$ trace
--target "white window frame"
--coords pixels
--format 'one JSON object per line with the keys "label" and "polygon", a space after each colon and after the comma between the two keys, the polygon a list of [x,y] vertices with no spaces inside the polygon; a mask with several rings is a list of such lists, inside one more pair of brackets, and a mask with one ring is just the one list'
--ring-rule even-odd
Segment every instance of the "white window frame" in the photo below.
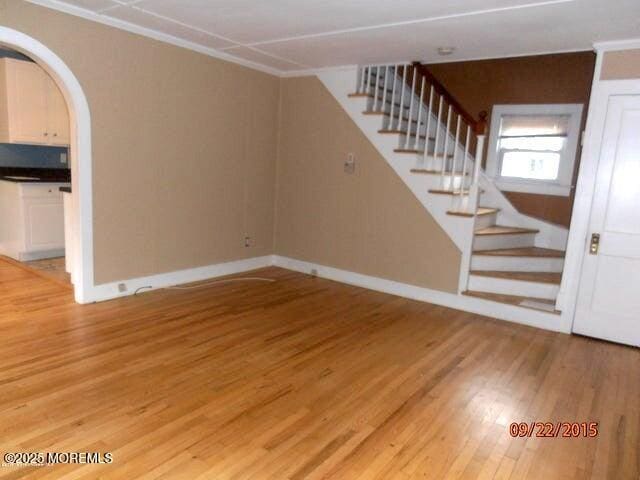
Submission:
{"label": "white window frame", "polygon": [[[580,130],[583,108],[583,104],[522,104],[518,105],[494,105],[492,111],[486,173],[494,182],[500,190],[508,191],[560,196],[569,196],[573,188],[572,184],[577,148],[580,136]],[[564,149],[561,155],[558,176],[557,180],[540,180],[506,177],[500,176],[501,164],[500,152],[498,150],[498,143],[501,120],[504,115],[569,115],[569,131]]]}

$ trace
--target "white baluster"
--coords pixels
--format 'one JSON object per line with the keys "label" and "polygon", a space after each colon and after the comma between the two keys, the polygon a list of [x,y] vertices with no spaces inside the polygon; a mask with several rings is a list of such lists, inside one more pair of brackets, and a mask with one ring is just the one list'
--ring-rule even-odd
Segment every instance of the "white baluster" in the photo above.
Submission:
{"label": "white baluster", "polygon": [[400,100],[398,120],[397,119],[396,127],[398,130],[402,130],[402,123],[404,116],[404,100],[406,83],[407,67],[405,64],[403,67],[403,73],[402,84],[400,92]]}
{"label": "white baluster", "polygon": [[357,93],[366,93],[365,90],[365,82],[366,70],[366,66],[361,66],[359,75],[357,90],[356,88]]}
{"label": "white baluster", "polygon": [[466,132],[465,148],[462,166],[462,176],[459,193],[461,197],[464,193],[464,182],[466,177],[467,169],[468,157],[470,142],[471,128],[468,124]]}
{"label": "white baluster", "polygon": [[442,94],[440,97],[438,111],[435,136],[433,156],[432,167],[434,171],[436,167],[436,161],[438,153],[438,148],[440,129],[441,131],[442,116],[443,104],[444,100]]}
{"label": "white baluster", "polygon": [[388,126],[387,128],[391,130],[393,129],[393,124],[394,122],[393,117],[395,109],[395,100],[396,94],[397,78],[398,74],[397,70],[397,66],[393,66],[393,81],[391,101],[390,110],[390,114]]}
{"label": "white baluster", "polygon": [[[425,84],[426,80],[425,77],[422,77],[420,92],[420,99],[419,103],[417,124],[415,137],[414,138],[414,143],[413,145],[415,149],[418,149],[420,141],[421,129],[422,117],[422,113],[424,109],[424,96]],[[425,143],[425,150],[427,145]]]}
{"label": "white baluster", "polygon": [[366,93],[371,93],[371,82],[372,66],[369,66],[368,68],[367,79]]}
{"label": "white baluster", "polygon": [[477,138],[476,157],[475,155],[474,163],[473,184],[477,185],[479,181],[483,152],[485,139],[485,135],[478,135]]}
{"label": "white baluster", "polygon": [[377,111],[379,110],[379,105],[380,93],[379,86],[380,88],[379,82],[380,84],[380,66],[376,66],[376,76],[375,89],[373,107],[374,110]]}
{"label": "white baluster", "polygon": [[444,151],[442,155],[442,182],[444,187],[444,177],[446,172],[448,153],[449,141],[450,133],[450,127],[452,112],[452,107],[453,106],[449,105],[447,113],[447,120],[445,134]]}
{"label": "white baluster", "polygon": [[457,163],[456,165],[460,136],[461,120],[461,116],[459,113],[457,116],[457,121],[455,139],[453,155],[452,164],[451,187],[451,191],[455,191],[455,184],[454,180],[455,180],[456,171]]}
{"label": "white baluster", "polygon": [[408,118],[408,122],[407,133],[405,137],[405,148],[408,148],[409,143],[411,135],[413,122],[413,111],[415,91],[416,83],[417,71],[414,66],[412,70],[412,84],[410,94],[410,104]]}
{"label": "white baluster", "polygon": [[[425,136],[426,134],[423,160],[423,164],[426,164],[426,159],[429,154],[429,148],[428,150],[429,145],[430,131],[431,121],[433,113],[434,91],[435,90],[432,85],[430,88],[430,93],[428,107],[426,114],[427,119],[426,123],[426,127]],[[434,148],[435,150],[435,143]]]}
{"label": "white baluster", "polygon": [[387,98],[387,88],[389,72],[389,66],[385,66],[384,73],[383,91],[382,102],[382,110],[384,111],[386,110]]}

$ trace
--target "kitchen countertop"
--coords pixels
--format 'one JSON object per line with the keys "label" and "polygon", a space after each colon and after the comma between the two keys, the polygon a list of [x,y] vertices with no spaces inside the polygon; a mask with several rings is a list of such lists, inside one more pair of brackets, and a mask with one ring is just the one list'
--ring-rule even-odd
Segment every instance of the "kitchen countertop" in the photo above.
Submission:
{"label": "kitchen countertop", "polygon": [[0,167],[0,180],[18,183],[70,183],[71,179],[70,170],[64,169],[25,168],[13,167]]}

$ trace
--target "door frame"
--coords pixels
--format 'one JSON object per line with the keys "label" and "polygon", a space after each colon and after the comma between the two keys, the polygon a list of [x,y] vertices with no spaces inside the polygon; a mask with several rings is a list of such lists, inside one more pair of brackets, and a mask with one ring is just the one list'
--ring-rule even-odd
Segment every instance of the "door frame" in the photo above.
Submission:
{"label": "door frame", "polygon": [[70,148],[72,183],[72,208],[71,219],[75,250],[72,262],[75,301],[79,303],[88,303],[92,301],[94,286],[93,214],[91,120],[88,101],[78,80],[61,58],[39,41],[19,31],[2,26],[0,26],[0,45],[7,46],[30,57],[50,75],[62,92],[68,107],[70,118]]}
{"label": "door frame", "polygon": [[587,250],[592,205],[601,150],[609,99],[613,95],[640,95],[640,79],[618,80],[600,80],[604,52],[610,50],[621,50],[625,48],[640,48],[640,40],[623,44],[616,42],[604,44],[598,49],[587,122],[584,137],[584,142],[576,190],[566,254],[564,271],[557,305],[563,312],[563,321],[569,332],[573,330],[583,263]]}

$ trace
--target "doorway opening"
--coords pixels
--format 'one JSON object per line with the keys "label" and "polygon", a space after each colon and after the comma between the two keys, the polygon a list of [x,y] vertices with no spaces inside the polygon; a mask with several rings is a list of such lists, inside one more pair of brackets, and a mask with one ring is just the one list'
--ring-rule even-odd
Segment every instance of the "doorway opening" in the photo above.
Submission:
{"label": "doorway opening", "polygon": [[[91,120],[87,99],[77,79],[61,58],[37,40],[18,31],[0,26],[0,48],[12,51],[29,59],[43,71],[54,87],[62,97],[58,99],[52,94],[51,103],[55,104],[56,100],[63,101],[68,113],[68,139],[60,138],[66,133],[61,127],[45,128],[40,134],[43,138],[31,138],[31,145],[46,142],[53,148],[57,146],[64,149],[67,141],[68,154],[67,159],[70,175],[67,211],[67,236],[62,253],[66,253],[65,270],[69,270],[73,283],[75,300],[79,303],[88,303],[92,301],[92,292],[94,288],[93,271],[92,178],[91,145]],[[56,222],[57,234],[60,234],[58,222],[63,209],[55,206],[50,201],[46,209],[40,206],[48,203],[37,201],[33,211],[40,214],[45,221]],[[28,138],[29,130],[22,121],[17,130],[22,130],[14,139],[16,144]],[[36,239],[54,240],[53,236],[47,239],[47,231],[52,225],[45,225],[35,229],[40,236]],[[38,265],[43,270],[60,270],[60,260],[52,263]],[[52,247],[50,253],[45,253],[43,258],[39,258],[37,253],[30,260],[37,261],[46,260],[46,256],[55,254],[55,247],[59,245],[54,242],[48,245]],[[59,194],[46,188],[38,194],[55,196]],[[43,96],[46,108],[47,99],[46,80],[43,84]],[[8,176],[19,177],[37,177],[33,175],[16,175]],[[32,244],[28,247],[35,252],[39,247]],[[22,194],[22,200],[29,197],[30,193]],[[20,184],[24,179],[16,178],[14,182]],[[40,251],[46,250],[46,242],[41,246]],[[55,116],[44,122],[55,122]],[[58,125],[63,124],[58,117]],[[23,259],[29,259],[28,253]],[[55,140],[50,140],[57,133]]]}

